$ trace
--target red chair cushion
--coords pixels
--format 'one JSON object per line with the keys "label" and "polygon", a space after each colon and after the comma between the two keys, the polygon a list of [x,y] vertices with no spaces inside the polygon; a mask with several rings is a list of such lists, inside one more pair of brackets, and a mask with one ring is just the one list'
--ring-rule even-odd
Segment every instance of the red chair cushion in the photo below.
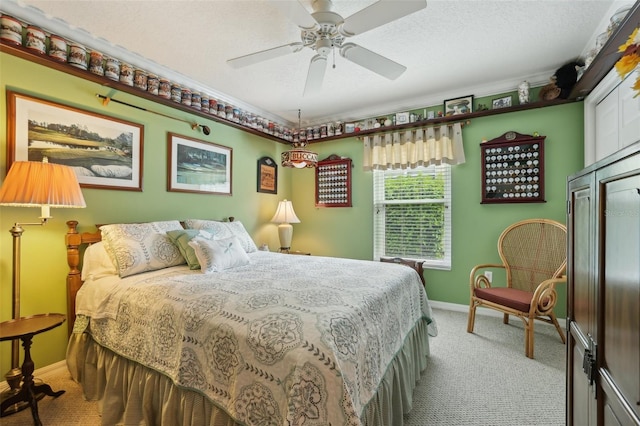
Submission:
{"label": "red chair cushion", "polygon": [[524,312],[528,312],[529,311],[533,293],[517,289],[502,287],[497,287],[493,288],[476,288],[475,293],[476,297]]}

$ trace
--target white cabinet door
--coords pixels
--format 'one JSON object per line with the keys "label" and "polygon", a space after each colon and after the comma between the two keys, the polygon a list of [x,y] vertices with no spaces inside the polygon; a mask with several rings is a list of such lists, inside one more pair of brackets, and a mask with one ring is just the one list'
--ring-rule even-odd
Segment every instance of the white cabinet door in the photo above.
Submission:
{"label": "white cabinet door", "polygon": [[618,137],[620,149],[640,140],[640,95],[634,97],[637,93],[631,89],[636,80],[638,71],[629,74],[625,80],[618,86],[618,114],[619,132]]}
{"label": "white cabinet door", "polygon": [[619,107],[617,87],[605,97],[601,102],[597,104],[595,112],[595,160],[598,161],[615,152],[619,149],[619,145],[618,141],[619,137],[619,127],[618,109]]}

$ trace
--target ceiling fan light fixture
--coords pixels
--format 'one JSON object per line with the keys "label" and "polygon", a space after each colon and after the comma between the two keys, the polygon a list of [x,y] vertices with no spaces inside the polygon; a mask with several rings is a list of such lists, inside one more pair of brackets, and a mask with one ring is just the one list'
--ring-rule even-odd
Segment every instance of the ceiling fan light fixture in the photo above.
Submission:
{"label": "ceiling fan light fixture", "polygon": [[284,15],[297,24],[301,31],[301,41],[257,52],[228,60],[229,65],[236,68],[252,65],[262,61],[282,56],[288,53],[295,53],[307,48],[316,52],[310,63],[303,95],[315,94],[321,89],[328,57],[336,49],[340,49],[340,54],[349,61],[391,80],[395,80],[406,71],[406,67],[369,50],[352,43],[343,44],[345,39],[368,31],[416,12],[426,7],[426,0],[406,0],[400,1],[380,0],[346,18],[333,10],[332,0],[312,0],[313,13],[309,13],[300,0],[295,1],[267,0],[281,11]]}

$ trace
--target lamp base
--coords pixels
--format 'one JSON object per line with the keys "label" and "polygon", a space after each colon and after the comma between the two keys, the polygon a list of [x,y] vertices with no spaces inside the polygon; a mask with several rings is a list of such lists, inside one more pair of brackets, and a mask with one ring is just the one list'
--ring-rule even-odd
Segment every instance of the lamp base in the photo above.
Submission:
{"label": "lamp base", "polygon": [[282,252],[284,248],[288,251],[290,249],[292,238],[293,232],[293,228],[291,224],[287,223],[281,223],[278,227],[279,238],[281,246],[280,252]]}

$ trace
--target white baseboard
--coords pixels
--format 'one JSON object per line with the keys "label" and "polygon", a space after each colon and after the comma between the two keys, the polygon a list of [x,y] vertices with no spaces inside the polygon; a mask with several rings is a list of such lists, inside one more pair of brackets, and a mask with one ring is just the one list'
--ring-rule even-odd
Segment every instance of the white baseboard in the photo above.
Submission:
{"label": "white baseboard", "polygon": [[[45,381],[53,375],[61,374],[61,370],[67,370],[66,360],[61,360],[61,361],[36,369],[33,374],[35,379],[41,379]],[[5,381],[1,381],[0,384],[0,392],[3,392],[9,388],[9,384]]]}
{"label": "white baseboard", "polygon": [[[430,304],[432,308],[446,310],[451,311],[468,313],[469,305],[465,305],[429,300]],[[499,312],[492,309],[488,309],[476,309],[476,315],[482,315],[487,316],[498,317],[502,318],[503,314]],[[558,322],[560,326],[563,330],[566,330],[566,318],[558,318]],[[544,322],[538,322],[536,326],[539,324],[544,325]]]}

